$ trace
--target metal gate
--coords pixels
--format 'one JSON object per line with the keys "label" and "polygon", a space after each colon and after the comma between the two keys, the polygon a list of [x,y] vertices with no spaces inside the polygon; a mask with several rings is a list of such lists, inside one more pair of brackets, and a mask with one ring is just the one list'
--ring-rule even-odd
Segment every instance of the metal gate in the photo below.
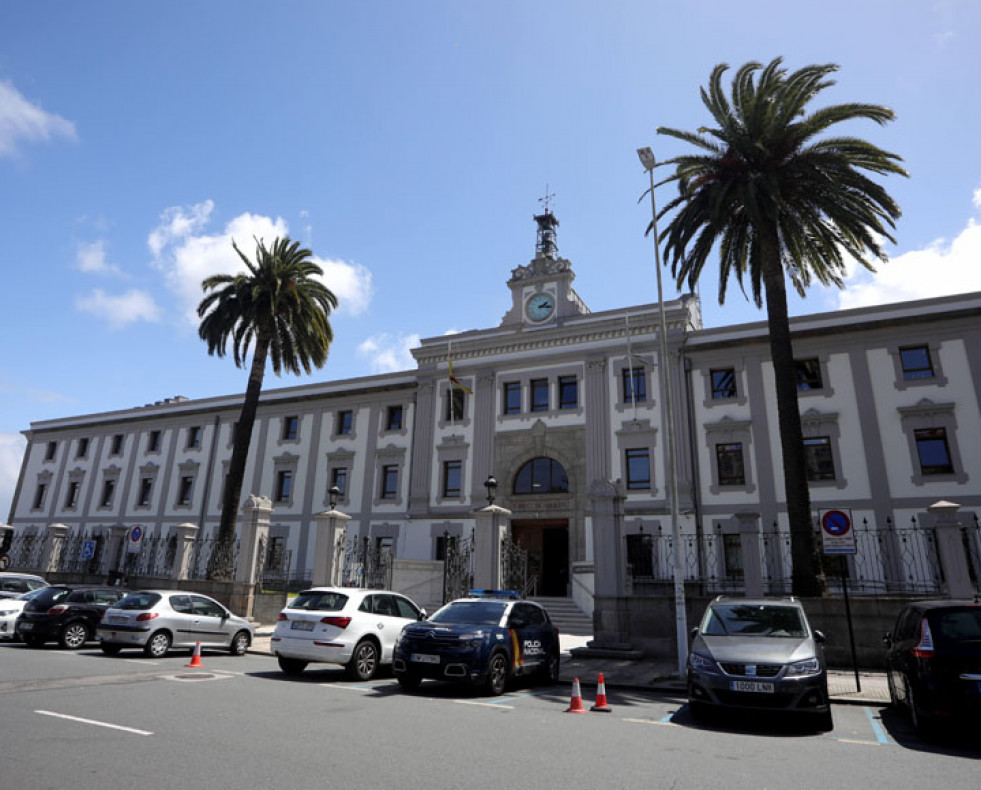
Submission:
{"label": "metal gate", "polygon": [[466,595],[473,585],[473,558],[474,542],[473,531],[469,538],[458,537],[445,534],[442,539],[443,569],[443,603],[447,602]]}

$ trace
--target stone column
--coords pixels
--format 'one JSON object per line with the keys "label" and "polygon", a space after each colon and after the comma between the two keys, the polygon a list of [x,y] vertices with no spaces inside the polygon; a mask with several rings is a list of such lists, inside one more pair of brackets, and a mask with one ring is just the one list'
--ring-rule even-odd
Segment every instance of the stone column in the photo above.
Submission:
{"label": "stone column", "polygon": [[260,546],[265,546],[272,512],[272,504],[270,499],[253,494],[248,497],[242,507],[243,518],[239,520],[239,552],[235,569],[234,582],[241,584],[254,584],[257,580],[256,568]]}
{"label": "stone column", "polygon": [[502,564],[501,543],[503,538],[509,535],[511,510],[492,504],[475,511],[474,586],[478,589],[500,589],[502,582]]}
{"label": "stone column", "polygon": [[57,572],[62,550],[70,528],[66,525],[58,523],[48,525],[45,545],[43,550],[40,568],[42,575]]}
{"label": "stone column", "polygon": [[312,586],[335,586],[340,584],[344,558],[344,542],[347,530],[347,523],[352,517],[340,511],[333,509],[315,515],[317,528],[314,551],[314,561],[312,575]]}
{"label": "stone column", "polygon": [[171,578],[177,580],[186,580],[188,576],[189,566],[193,545],[199,530],[197,525],[189,523],[177,525],[177,545],[172,568]]}
{"label": "stone column", "polygon": [[108,528],[108,536],[106,548],[106,562],[105,567],[107,575],[107,584],[121,583],[124,564],[124,546],[126,538],[129,532],[129,528],[123,525],[115,525]]}
{"label": "stone column", "polygon": [[744,596],[751,598],[756,598],[764,596],[761,551],[760,513],[742,512],[735,514],[740,541],[743,564],[744,578]]}
{"label": "stone column", "polygon": [[956,515],[961,505],[946,501],[940,501],[926,508],[935,518],[933,527],[936,539],[939,557],[947,587],[948,595],[952,598],[972,598],[973,590],[962,534],[961,524]]}
{"label": "stone column", "polygon": [[623,529],[623,505],[625,497],[621,481],[607,481],[595,480],[589,488],[594,554],[594,596],[617,597],[625,595],[625,551]]}

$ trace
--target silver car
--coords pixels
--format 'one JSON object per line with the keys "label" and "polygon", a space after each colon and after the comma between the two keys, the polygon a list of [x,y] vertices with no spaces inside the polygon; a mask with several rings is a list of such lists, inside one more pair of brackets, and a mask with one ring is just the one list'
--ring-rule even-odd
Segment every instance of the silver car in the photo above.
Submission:
{"label": "silver car", "polygon": [[176,590],[144,590],[130,593],[106,611],[97,630],[97,638],[104,654],[115,655],[125,648],[141,648],[147,657],[161,658],[172,648],[192,648],[199,642],[202,649],[227,649],[233,656],[245,655],[254,637],[254,627],[250,622],[232,613],[218,601],[198,593]]}

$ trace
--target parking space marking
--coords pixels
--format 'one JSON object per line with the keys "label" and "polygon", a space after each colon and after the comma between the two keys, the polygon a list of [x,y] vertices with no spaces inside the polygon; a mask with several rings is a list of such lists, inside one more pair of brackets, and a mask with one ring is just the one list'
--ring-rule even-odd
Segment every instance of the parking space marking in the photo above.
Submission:
{"label": "parking space marking", "polygon": [[36,710],[35,713],[39,714],[63,719],[75,722],[108,728],[143,736],[153,736],[153,732],[127,727],[106,722],[102,722],[44,710]]}
{"label": "parking space marking", "polygon": [[883,745],[883,743],[875,741],[871,741],[855,739],[837,738],[838,742],[862,745],[875,746],[877,747]]}
{"label": "parking space marking", "polygon": [[623,719],[624,722],[663,726],[678,727],[679,725],[669,720],[671,719],[670,715],[664,719],[659,720],[647,719],[627,718]]}
{"label": "parking space marking", "polygon": [[493,708],[500,710],[504,709],[509,710],[513,710],[515,706],[491,702],[468,700],[453,699],[451,701],[457,704],[461,704],[479,706]]}
{"label": "parking space marking", "polygon": [[883,745],[889,745],[890,741],[883,728],[881,722],[877,721],[870,707],[864,707],[863,709],[872,727],[878,742]]}

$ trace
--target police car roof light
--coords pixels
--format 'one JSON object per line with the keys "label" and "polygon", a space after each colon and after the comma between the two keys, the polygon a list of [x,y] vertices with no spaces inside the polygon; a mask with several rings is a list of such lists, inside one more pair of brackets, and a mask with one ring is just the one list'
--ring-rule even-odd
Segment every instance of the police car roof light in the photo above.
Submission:
{"label": "police car roof light", "polygon": [[520,600],[521,597],[517,591],[511,590],[472,589],[468,591],[468,596],[475,598],[503,598],[516,600]]}

